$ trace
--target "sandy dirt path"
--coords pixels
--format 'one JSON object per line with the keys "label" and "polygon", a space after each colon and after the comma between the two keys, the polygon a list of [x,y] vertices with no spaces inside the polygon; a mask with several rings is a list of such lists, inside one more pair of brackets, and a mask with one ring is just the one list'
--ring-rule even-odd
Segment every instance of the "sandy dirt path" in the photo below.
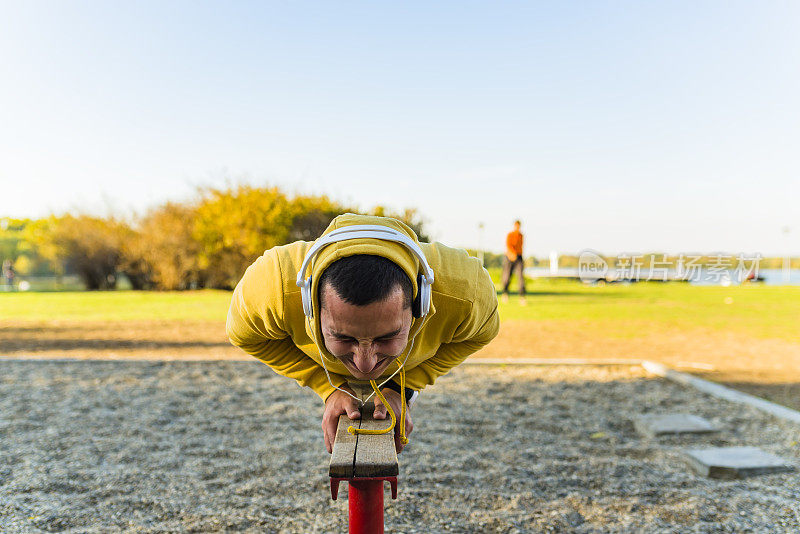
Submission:
{"label": "sandy dirt path", "polygon": [[[640,367],[489,367],[459,367],[423,393],[413,412],[416,427],[407,450],[401,455],[400,498],[386,505],[387,532],[742,532],[790,532],[800,530],[800,476],[799,472],[734,481],[709,480],[688,472],[679,449],[697,446],[748,445],[761,447],[800,466],[800,428],[746,407],[731,404],[644,374]],[[257,362],[8,361],[0,363],[0,529],[4,532],[195,532],[228,531],[305,533],[345,531],[347,502],[330,500],[327,485],[327,458],[319,430],[320,399]],[[685,411],[706,417],[724,429],[714,437],[643,439],[635,433],[629,417],[640,412]]]}

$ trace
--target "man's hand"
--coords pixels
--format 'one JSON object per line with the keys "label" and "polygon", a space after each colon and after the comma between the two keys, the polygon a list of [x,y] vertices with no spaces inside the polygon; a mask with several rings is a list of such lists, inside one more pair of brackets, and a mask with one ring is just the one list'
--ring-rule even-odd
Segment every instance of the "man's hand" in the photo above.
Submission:
{"label": "man's hand", "polygon": [[[395,442],[397,454],[403,451],[404,445],[400,440],[400,427],[401,405],[402,401],[400,393],[388,388],[380,390],[391,406],[396,418],[395,433]],[[377,396],[374,398],[375,408],[373,415],[374,419],[385,419],[389,416],[386,408]],[[413,425],[410,412],[406,406],[405,425],[405,434],[407,438],[413,430]]]}
{"label": "man's hand", "polygon": [[[338,425],[339,416],[345,414],[351,419],[360,419],[359,402],[342,391],[336,390],[326,399],[325,408],[322,420],[322,426],[325,445],[328,452],[331,453],[335,439]],[[354,394],[353,390],[346,386],[341,388]]]}

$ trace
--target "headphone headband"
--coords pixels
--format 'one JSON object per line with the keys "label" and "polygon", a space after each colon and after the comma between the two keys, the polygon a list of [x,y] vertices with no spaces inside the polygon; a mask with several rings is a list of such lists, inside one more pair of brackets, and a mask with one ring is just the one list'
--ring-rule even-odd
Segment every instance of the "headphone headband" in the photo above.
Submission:
{"label": "headphone headband", "polygon": [[376,225],[354,225],[337,229],[319,238],[307,252],[297,276],[296,285],[300,286],[305,316],[313,317],[313,307],[311,295],[312,275],[305,279],[304,275],[313,258],[326,246],[341,241],[366,238],[397,242],[403,245],[416,256],[423,271],[418,278],[418,295],[422,303],[421,316],[427,314],[430,306],[430,289],[434,281],[434,274],[418,244],[406,235],[392,228]]}

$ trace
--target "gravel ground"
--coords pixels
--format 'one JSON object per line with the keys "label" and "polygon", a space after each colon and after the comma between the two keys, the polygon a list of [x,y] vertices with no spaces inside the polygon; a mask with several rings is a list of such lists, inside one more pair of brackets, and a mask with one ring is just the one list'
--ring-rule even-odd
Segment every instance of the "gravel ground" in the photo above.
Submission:
{"label": "gravel ground", "polygon": [[[386,500],[387,532],[795,532],[800,530],[800,473],[763,476],[739,481],[714,481],[689,473],[678,451],[693,446],[752,445],[780,455],[800,467],[800,428],[747,407],[731,404],[647,375],[637,367],[487,367],[460,367],[423,393],[413,412],[416,428],[401,459],[398,501]],[[319,427],[322,406],[315,395],[276,375],[260,362],[4,361],[0,365],[0,532],[168,532],[246,531],[259,532],[346,532],[346,484],[338,502],[329,499],[326,455]],[[647,439],[637,436],[629,419],[637,413],[685,411],[706,417],[725,429],[717,436]]]}

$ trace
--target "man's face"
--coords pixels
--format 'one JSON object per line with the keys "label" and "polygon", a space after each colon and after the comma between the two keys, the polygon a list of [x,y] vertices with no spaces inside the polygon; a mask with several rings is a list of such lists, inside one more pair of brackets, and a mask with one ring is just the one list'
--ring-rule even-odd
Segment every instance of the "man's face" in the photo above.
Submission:
{"label": "man's face", "polygon": [[322,288],[322,307],[320,317],[325,346],[347,369],[355,378],[363,380],[377,379],[397,357],[401,355],[407,344],[412,320],[411,307],[404,307],[404,298],[402,290],[398,285],[385,300],[362,306],[353,305],[344,301],[328,284]]}

